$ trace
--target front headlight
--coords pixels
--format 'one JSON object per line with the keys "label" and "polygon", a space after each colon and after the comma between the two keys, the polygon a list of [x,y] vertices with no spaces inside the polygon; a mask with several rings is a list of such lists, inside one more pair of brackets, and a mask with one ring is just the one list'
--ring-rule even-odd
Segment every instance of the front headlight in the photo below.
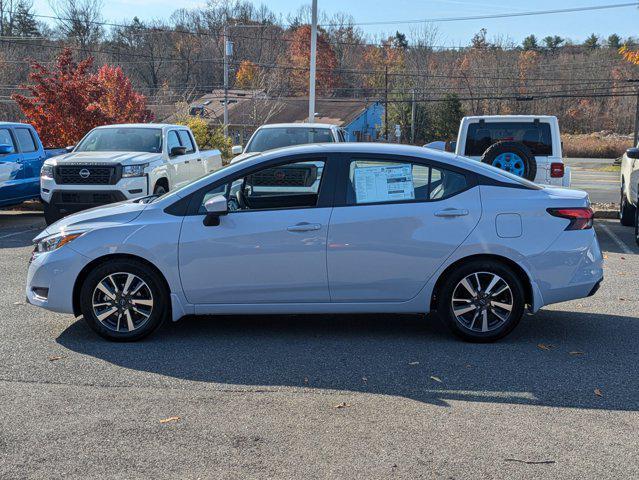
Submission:
{"label": "front headlight", "polygon": [[54,170],[54,169],[53,165],[45,164],[44,163],[42,167],[41,168],[40,176],[44,178],[53,178]]}
{"label": "front headlight", "polygon": [[87,232],[76,232],[72,233],[57,234],[47,237],[41,240],[36,243],[35,248],[33,254],[35,256],[39,254],[48,252],[59,249],[64,245],[74,240],[82,235]]}
{"label": "front headlight", "polygon": [[146,164],[123,166],[122,177],[134,177],[143,176],[145,168],[148,166],[148,162]]}

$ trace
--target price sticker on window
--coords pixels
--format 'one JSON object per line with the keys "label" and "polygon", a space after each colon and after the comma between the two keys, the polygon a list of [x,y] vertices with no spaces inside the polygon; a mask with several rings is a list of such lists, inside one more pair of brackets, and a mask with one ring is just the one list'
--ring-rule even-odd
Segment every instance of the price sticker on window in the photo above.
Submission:
{"label": "price sticker on window", "polygon": [[368,203],[394,201],[411,200],[415,198],[412,174],[412,167],[409,163],[400,165],[384,166],[374,166],[356,167],[354,170],[354,184],[357,203]]}

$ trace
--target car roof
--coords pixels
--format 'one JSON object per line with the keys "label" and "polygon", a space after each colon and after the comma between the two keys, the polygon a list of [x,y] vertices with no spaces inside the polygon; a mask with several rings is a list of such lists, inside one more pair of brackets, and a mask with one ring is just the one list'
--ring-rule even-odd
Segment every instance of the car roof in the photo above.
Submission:
{"label": "car roof", "polygon": [[273,124],[266,124],[259,127],[258,129],[279,128],[325,128],[327,129],[338,128],[336,125],[323,123],[277,123]]}
{"label": "car roof", "polygon": [[0,127],[22,126],[31,127],[31,125],[26,123],[16,122],[12,122],[0,121]]}
{"label": "car roof", "polygon": [[556,116],[548,115],[486,115],[484,116],[468,116],[463,118],[463,121],[477,121],[484,120],[487,122],[512,121],[517,121],[532,122],[536,119],[543,120],[556,120]]}

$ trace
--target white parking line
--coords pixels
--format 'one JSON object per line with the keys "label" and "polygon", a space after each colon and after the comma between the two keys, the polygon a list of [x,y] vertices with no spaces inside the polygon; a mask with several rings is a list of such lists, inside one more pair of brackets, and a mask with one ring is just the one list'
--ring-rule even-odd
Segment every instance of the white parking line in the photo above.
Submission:
{"label": "white parking line", "polygon": [[603,223],[598,223],[598,224],[622,251],[627,254],[633,254],[633,251],[606,225]]}
{"label": "white parking line", "polygon": [[37,226],[36,228],[32,228],[27,230],[16,232],[9,234],[1,236],[0,235],[0,239],[3,239],[19,235],[37,230],[38,230]]}

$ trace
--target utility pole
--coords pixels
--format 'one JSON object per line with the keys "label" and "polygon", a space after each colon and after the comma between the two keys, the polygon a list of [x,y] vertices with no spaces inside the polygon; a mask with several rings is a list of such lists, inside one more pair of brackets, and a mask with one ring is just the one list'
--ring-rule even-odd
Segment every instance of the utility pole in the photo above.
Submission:
{"label": "utility pole", "polygon": [[315,113],[315,100],[316,78],[317,33],[317,0],[312,0],[312,18],[311,35],[310,58],[309,89],[309,108],[308,123],[314,123]]}
{"label": "utility pole", "polygon": [[416,92],[414,88],[413,87],[412,93],[412,97],[411,120],[411,133],[410,140],[411,144],[415,144],[415,131],[416,109]]}
{"label": "utility pole", "polygon": [[223,28],[224,57],[224,105],[223,122],[224,136],[228,138],[228,98],[229,76],[229,58],[232,54],[232,45],[228,38],[228,26],[226,23]]}
{"label": "utility pole", "polygon": [[385,83],[384,106],[384,137],[387,142],[389,137],[388,134],[388,67],[386,64],[385,69],[384,79]]}

